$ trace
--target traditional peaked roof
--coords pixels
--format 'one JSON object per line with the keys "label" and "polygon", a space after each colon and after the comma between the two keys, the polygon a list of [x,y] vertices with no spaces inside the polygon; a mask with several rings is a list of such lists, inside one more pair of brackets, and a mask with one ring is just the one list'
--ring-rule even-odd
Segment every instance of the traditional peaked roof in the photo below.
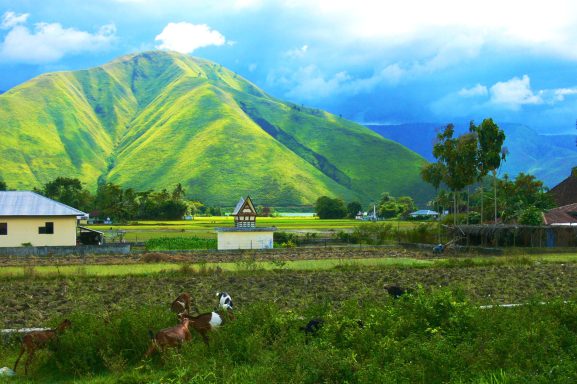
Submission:
{"label": "traditional peaked roof", "polygon": [[30,191],[0,191],[0,216],[73,216],[77,217],[80,216],[84,217],[88,215],[81,211]]}
{"label": "traditional peaked roof", "polygon": [[256,216],[256,209],[255,209],[251,199],[248,195],[245,200],[241,197],[234,210],[232,214],[234,216],[241,214],[245,215],[248,214],[255,214]]}
{"label": "traditional peaked roof", "polygon": [[556,186],[551,189],[548,193],[553,199],[558,207],[569,205],[577,202],[577,166],[572,169],[571,175]]}
{"label": "traditional peaked roof", "polygon": [[560,207],[551,209],[543,214],[544,218],[545,225],[577,225],[577,203],[574,203]]}

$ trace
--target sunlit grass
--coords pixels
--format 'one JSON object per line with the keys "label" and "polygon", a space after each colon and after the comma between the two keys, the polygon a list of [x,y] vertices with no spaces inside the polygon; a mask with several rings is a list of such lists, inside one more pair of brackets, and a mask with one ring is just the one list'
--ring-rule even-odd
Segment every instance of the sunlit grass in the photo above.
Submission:
{"label": "sunlit grass", "polygon": [[11,277],[34,276],[40,277],[61,276],[93,276],[97,277],[135,275],[144,275],[180,271],[201,272],[208,272],[218,270],[236,272],[261,270],[265,271],[274,270],[327,270],[338,268],[382,267],[415,268],[440,267],[473,267],[493,265],[497,266],[502,265],[529,264],[542,262],[561,263],[577,262],[577,254],[555,254],[551,255],[512,256],[500,257],[470,257],[466,258],[456,257],[429,260],[409,258],[397,258],[337,259],[282,261],[258,261],[248,258],[241,258],[234,262],[205,263],[167,263],[100,265],[24,266],[12,266],[0,267],[0,277]]}
{"label": "sunlit grass", "polygon": [[7,277],[36,276],[92,276],[101,277],[110,276],[141,275],[188,270],[192,272],[213,271],[219,268],[223,271],[232,271],[277,270],[281,269],[292,270],[326,270],[341,267],[367,267],[378,266],[419,267],[432,265],[434,261],[405,258],[373,258],[369,259],[354,259],[304,260],[280,262],[256,261],[248,259],[241,259],[236,262],[210,263],[161,263],[139,264],[101,265],[74,265],[52,266],[14,266],[0,267],[0,276]]}
{"label": "sunlit grass", "polygon": [[[124,240],[129,241],[145,241],[151,238],[160,237],[183,237],[187,236],[203,238],[216,238],[215,229],[219,227],[230,227],[234,225],[234,218],[227,216],[216,216],[212,217],[197,217],[193,220],[163,221],[139,221],[126,225],[89,225],[90,228],[104,232],[108,235],[112,235],[118,231],[124,231]],[[321,220],[316,217],[258,217],[256,226],[265,227],[276,227],[278,231],[300,232],[304,233],[311,232],[323,232],[330,235],[339,231],[350,231],[360,224],[360,221],[351,219]],[[417,226],[419,222],[409,221],[388,221],[395,229],[407,230]]]}

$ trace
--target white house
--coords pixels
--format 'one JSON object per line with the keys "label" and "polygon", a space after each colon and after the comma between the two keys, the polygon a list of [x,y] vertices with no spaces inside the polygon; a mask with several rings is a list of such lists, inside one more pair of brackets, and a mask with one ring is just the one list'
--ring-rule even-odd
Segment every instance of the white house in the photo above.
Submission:
{"label": "white house", "polygon": [[277,229],[273,227],[256,227],[256,219],[257,213],[249,195],[246,199],[240,199],[232,214],[234,217],[235,227],[226,227],[216,228],[217,236],[218,250],[245,249],[266,249],[273,248],[273,232]]}
{"label": "white house", "polygon": [[17,247],[25,245],[40,246],[74,246],[77,242],[77,220],[88,216],[83,212],[30,191],[0,191],[0,247]]}

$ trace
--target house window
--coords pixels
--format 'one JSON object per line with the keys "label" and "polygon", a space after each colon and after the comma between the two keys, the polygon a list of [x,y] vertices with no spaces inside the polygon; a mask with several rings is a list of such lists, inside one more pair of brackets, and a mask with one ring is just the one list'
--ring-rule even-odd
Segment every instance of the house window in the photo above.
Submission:
{"label": "house window", "polygon": [[53,234],[54,232],[54,223],[52,222],[46,222],[44,227],[39,227],[39,234]]}
{"label": "house window", "polygon": [[0,223],[0,235],[5,235],[9,234],[7,232],[7,223]]}

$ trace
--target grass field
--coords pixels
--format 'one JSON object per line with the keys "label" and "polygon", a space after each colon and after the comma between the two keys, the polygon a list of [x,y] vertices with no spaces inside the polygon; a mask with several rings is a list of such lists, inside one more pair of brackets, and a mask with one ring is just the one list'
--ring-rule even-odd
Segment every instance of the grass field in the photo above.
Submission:
{"label": "grass field", "polygon": [[183,270],[192,272],[209,271],[219,269],[226,271],[281,270],[325,270],[342,267],[388,266],[393,267],[415,267],[432,265],[441,261],[411,259],[407,258],[372,258],[366,259],[344,260],[340,259],[318,260],[308,260],[273,262],[243,261],[227,263],[188,263],[184,264],[170,263],[111,265],[74,265],[52,266],[25,266],[21,267],[15,266],[0,267],[0,278],[32,276],[38,277],[79,276],[114,276],[145,275]]}
{"label": "grass field", "polygon": [[235,262],[197,262],[130,264],[100,265],[46,265],[6,266],[0,268],[0,277],[7,278],[38,277],[83,277],[128,276],[149,275],[174,271],[180,271],[194,273],[204,273],[217,270],[233,272],[248,272],[257,270],[268,271],[272,270],[313,271],[329,270],[339,268],[387,267],[394,268],[445,268],[491,266],[500,266],[537,263],[577,263],[577,254],[555,254],[516,256],[492,258],[482,257],[423,259],[397,257],[389,258],[343,259],[309,260],[281,261],[257,261],[246,259],[240,259]]}
{"label": "grass field", "polygon": [[[225,216],[215,216],[213,217],[197,217],[193,220],[181,221],[141,221],[133,222],[128,225],[88,225],[89,228],[104,232],[109,239],[122,230],[125,241],[146,241],[152,238],[163,237],[177,237],[188,236],[202,238],[216,238],[215,229],[219,227],[234,227],[233,217]],[[321,220],[316,217],[258,217],[256,226],[267,227],[276,227],[278,231],[302,233],[315,233],[325,235],[333,235],[339,231],[350,231],[359,225],[360,221],[351,219]],[[419,222],[407,221],[390,221],[395,228],[406,230],[416,226]]]}
{"label": "grass field", "polygon": [[[53,326],[66,317],[72,319],[73,327],[55,344],[37,354],[28,379],[23,377],[23,366],[18,367],[18,378],[0,378],[0,383],[218,383],[475,383],[479,384],[532,383],[571,383],[577,381],[577,254],[570,253],[481,257],[454,254],[443,258],[425,258],[421,252],[390,248],[367,249],[357,248],[275,250],[268,253],[232,253],[223,256],[235,262],[142,262],[147,255],[162,257],[160,253],[127,258],[133,264],[0,266],[0,308],[4,308],[0,327]],[[210,335],[211,343],[208,349],[197,335],[182,348],[143,361],[142,356],[148,345],[147,331],[175,325],[175,318],[166,308],[178,293],[188,290],[202,312],[214,308],[216,291],[225,290],[233,296],[237,319]],[[0,345],[0,366],[13,367],[18,351],[18,341]],[[385,295],[382,285],[393,283],[413,289],[413,293],[397,300]],[[316,336],[307,337],[299,330],[309,319],[322,317],[325,324]],[[523,307],[483,309],[479,306],[505,303],[522,303]],[[217,252],[182,254],[188,258],[223,257]],[[289,260],[300,256],[323,257],[318,259]],[[181,260],[172,252],[163,257]],[[373,257],[354,258],[374,251]],[[351,257],[334,257],[338,252]]]}

